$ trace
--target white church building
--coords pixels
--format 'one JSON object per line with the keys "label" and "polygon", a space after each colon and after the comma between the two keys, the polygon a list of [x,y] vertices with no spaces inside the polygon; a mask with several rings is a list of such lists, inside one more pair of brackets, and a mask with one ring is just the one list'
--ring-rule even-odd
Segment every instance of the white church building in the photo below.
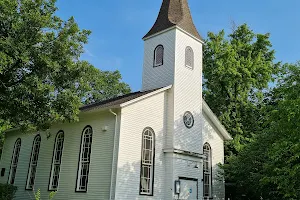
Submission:
{"label": "white church building", "polygon": [[42,199],[46,199],[51,191],[57,191],[54,200],[94,200],[98,199],[105,200],[161,200],[185,199],[194,200],[212,199],[217,200],[225,199],[225,181],[217,175],[219,171],[218,164],[224,162],[224,141],[233,139],[221,124],[202,98],[202,51],[203,41],[193,23],[187,0],[163,0],[157,20],[151,29],[144,37],[144,58],[142,87],[141,91],[81,107],[80,122],[65,124],[55,124],[50,131],[28,134],[24,134],[16,129],[7,132],[0,165],[1,172],[0,183],[6,183],[13,184],[18,187],[15,200],[33,199],[33,193],[40,188]]}

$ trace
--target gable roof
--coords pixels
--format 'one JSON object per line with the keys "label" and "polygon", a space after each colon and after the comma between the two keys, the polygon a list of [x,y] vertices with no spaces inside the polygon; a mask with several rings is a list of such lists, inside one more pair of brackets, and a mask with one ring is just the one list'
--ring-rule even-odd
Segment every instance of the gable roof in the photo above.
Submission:
{"label": "gable roof", "polygon": [[[169,89],[173,86],[171,85],[163,88],[159,88],[146,91],[140,91],[131,93],[113,98],[106,100],[97,102],[80,107],[80,111],[85,112],[92,110],[98,109],[119,108],[129,105],[148,97],[164,91]],[[231,136],[212,111],[207,104],[203,98],[202,102],[203,112],[209,119],[218,130],[221,134],[225,140],[232,140]],[[6,131],[6,133],[14,131],[20,129],[17,127],[18,128],[13,128]]]}
{"label": "gable roof", "polygon": [[[145,91],[141,92],[141,91],[128,94],[114,98],[86,105],[80,108],[81,111],[88,111],[96,109],[107,108],[113,108],[111,107],[118,108],[123,107],[131,104],[135,102],[156,94],[163,91],[170,89],[172,86],[166,86],[168,87],[153,89],[154,90]],[[202,104],[203,112],[217,129],[226,141],[227,140],[232,140],[232,136],[228,133],[226,129],[212,111],[204,100],[203,98],[202,100]]]}
{"label": "gable roof", "polygon": [[219,120],[215,115],[207,104],[204,100],[203,98],[202,103],[203,101],[202,105],[203,111],[209,119],[218,130],[224,138],[226,140],[231,140],[233,139],[231,135],[227,132],[226,128],[223,126]]}
{"label": "gable roof", "polygon": [[155,23],[148,33],[143,37],[143,39],[167,29],[176,26],[180,27],[182,29],[195,37],[200,40],[202,40],[202,38],[198,32],[193,22],[187,0],[163,0],[159,14]]}
{"label": "gable roof", "polygon": [[173,86],[171,85],[166,87],[153,89],[152,90],[142,91],[135,92],[120,96],[102,101],[97,102],[82,106],[79,111],[83,111],[83,112],[97,109],[106,108],[119,108],[124,107],[131,104],[135,102],[156,94],[162,92],[171,88]]}
{"label": "gable roof", "polygon": [[145,95],[160,89],[160,88],[156,89],[142,92],[140,91],[131,93],[113,98],[102,101],[97,102],[86,105],[81,107],[80,110],[81,111],[87,111],[93,109],[105,108],[110,107],[118,106],[129,101],[133,100],[137,98]]}

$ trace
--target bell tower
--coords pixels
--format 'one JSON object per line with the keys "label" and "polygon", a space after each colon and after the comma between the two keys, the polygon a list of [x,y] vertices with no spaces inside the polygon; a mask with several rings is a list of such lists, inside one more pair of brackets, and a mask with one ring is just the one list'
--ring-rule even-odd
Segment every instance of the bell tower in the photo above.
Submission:
{"label": "bell tower", "polygon": [[[174,84],[176,75],[175,72],[178,59],[185,59],[185,47],[181,49],[184,44],[189,45],[194,54],[194,69],[200,66],[199,59],[202,59],[202,52],[198,52],[202,49],[202,38],[199,34],[193,22],[187,0],[163,0],[157,19],[150,31],[143,37],[144,42],[144,55],[143,78],[142,91],[163,87]],[[180,58],[177,56],[184,56]]]}
{"label": "bell tower", "polygon": [[[169,199],[174,193],[174,181],[181,177],[192,177],[198,180],[202,180],[202,173],[201,169],[187,167],[183,160],[188,160],[192,158],[185,154],[188,152],[194,155],[202,155],[202,47],[203,41],[193,22],[187,0],[163,0],[157,19],[150,31],[143,37],[144,43],[144,57],[142,90],[144,91],[168,86],[172,85],[167,94],[166,127],[164,146],[166,168],[165,175],[166,179],[165,186],[165,199]],[[185,152],[179,158],[175,151]],[[201,186],[197,194],[201,194]],[[197,157],[196,162],[201,162]]]}
{"label": "bell tower", "polygon": [[[157,19],[150,31],[143,37],[144,42],[144,55],[143,80],[142,91],[160,88],[172,85],[168,98],[168,130],[166,147],[171,148],[176,148],[192,152],[200,152],[201,144],[199,133],[201,136],[202,96],[202,38],[198,32],[193,22],[187,0],[163,0]],[[194,120],[193,127],[185,127],[182,122],[186,113],[191,113]],[[196,138],[192,141],[187,141],[189,138]]]}

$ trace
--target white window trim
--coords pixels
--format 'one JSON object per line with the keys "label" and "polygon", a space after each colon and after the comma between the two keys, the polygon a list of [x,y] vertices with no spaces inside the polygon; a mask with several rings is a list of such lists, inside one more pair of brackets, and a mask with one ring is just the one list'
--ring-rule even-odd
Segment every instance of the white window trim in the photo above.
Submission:
{"label": "white window trim", "polygon": [[[205,145],[204,143],[203,149],[203,153],[205,156],[207,151],[209,155],[207,162],[206,160],[203,161],[203,194],[204,198],[208,198],[212,197],[212,152],[211,147],[207,142]],[[204,176],[207,175],[209,176],[209,185],[205,184],[205,178]],[[209,193],[208,197],[205,193],[205,189],[204,188],[205,186],[209,186]],[[209,163],[208,164],[208,171],[206,171],[204,170],[205,162]],[[208,147],[209,149],[210,150],[206,150],[205,147]],[[208,158],[204,158],[206,159]]]}
{"label": "white window trim", "polygon": [[[30,164],[28,172],[26,186],[26,190],[32,190],[34,187],[35,180],[37,169],[38,160],[40,147],[41,140],[41,136],[39,135],[37,135],[34,139],[32,147],[31,157],[30,158]],[[30,180],[32,176],[32,171],[34,167],[35,169],[35,171],[33,176],[34,182],[33,180],[33,185],[30,185]],[[35,155],[35,153],[37,154],[36,163],[33,163],[33,159]],[[39,138],[39,142],[38,140]]]}
{"label": "white window trim", "polygon": [[[59,186],[59,182],[60,172],[62,156],[64,145],[64,133],[63,131],[59,131],[56,136],[55,141],[53,152],[52,163],[51,168],[51,172],[49,182],[49,190],[51,191],[55,191],[57,190]],[[58,149],[57,148],[59,140],[60,139],[62,140],[62,145],[60,150],[61,152],[59,160],[59,162],[56,162],[56,153]],[[56,188],[53,184],[53,180],[55,175],[55,171],[56,167],[59,167],[59,171],[57,176],[58,176],[57,184]],[[59,138],[60,137],[61,137],[63,138]]]}
{"label": "white window trim", "polygon": [[[193,49],[189,46],[187,46],[185,52],[185,66],[190,69],[193,70],[194,68],[194,53]],[[187,60],[188,62],[188,56],[191,56],[191,58],[190,57],[189,59],[191,59],[191,65],[192,66],[188,65],[188,64]],[[191,53],[190,55],[188,54],[190,49]]]}
{"label": "white window trim", "polygon": [[[92,145],[93,131],[92,127],[88,126],[86,127],[85,127],[82,134],[80,150],[79,162],[78,169],[76,184],[76,192],[85,192],[87,191],[88,183],[89,172],[91,157],[91,151]],[[91,132],[90,144],[89,146],[90,150],[88,160],[84,160],[83,162],[83,153],[84,155],[83,147],[85,146],[84,139],[85,134],[86,136],[86,131],[87,131],[90,130]],[[80,189],[80,182],[82,170],[82,164],[88,164],[88,167],[86,177],[86,185],[85,189]]]}
{"label": "white window trim", "polygon": [[[164,61],[164,46],[160,44],[161,45],[156,46],[155,50],[154,51],[154,61],[153,66],[155,67],[162,66]],[[161,54],[162,58],[162,59],[160,63],[157,63],[157,51],[160,49],[158,48],[162,48],[162,56]]]}
{"label": "white window trim", "polygon": [[[140,195],[149,195],[147,196],[153,195],[153,191],[154,173],[154,165],[155,147],[155,134],[152,128],[146,128],[143,132],[142,136],[142,140],[141,157],[141,163],[140,182]],[[142,191],[142,183],[143,167],[145,166],[150,168],[150,170],[149,177],[145,177],[143,178],[147,178],[150,180],[149,183],[149,192],[146,192]],[[151,145],[152,143],[151,149],[146,149],[144,148],[145,140],[145,134],[146,132],[150,132],[152,134],[151,137]],[[152,152],[151,157],[151,163],[144,163],[144,150],[149,150]],[[149,135],[148,136],[149,138]]]}
{"label": "white window trim", "polygon": [[[15,143],[14,146],[13,153],[12,157],[10,170],[9,174],[9,178],[8,182],[9,184],[13,184],[14,184],[16,176],[16,172],[18,164],[19,158],[21,147],[21,140],[22,139],[18,138]],[[13,183],[12,182],[12,177],[14,181],[13,182]]]}

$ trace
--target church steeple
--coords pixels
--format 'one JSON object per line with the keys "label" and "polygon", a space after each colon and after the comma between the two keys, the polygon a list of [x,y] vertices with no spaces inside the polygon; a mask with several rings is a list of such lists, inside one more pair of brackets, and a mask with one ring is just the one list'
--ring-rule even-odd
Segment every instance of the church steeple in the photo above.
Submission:
{"label": "church steeple", "polygon": [[159,14],[155,23],[151,29],[143,38],[144,39],[150,36],[165,30],[174,26],[177,26],[192,35],[198,39],[202,40],[202,38],[198,32],[193,22],[188,4],[187,0],[163,0],[161,8]]}

